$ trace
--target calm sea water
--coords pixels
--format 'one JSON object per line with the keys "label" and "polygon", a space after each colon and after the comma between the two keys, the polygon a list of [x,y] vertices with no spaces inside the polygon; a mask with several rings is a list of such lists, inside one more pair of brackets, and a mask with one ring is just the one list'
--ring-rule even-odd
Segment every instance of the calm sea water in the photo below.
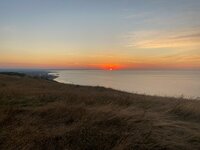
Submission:
{"label": "calm sea water", "polygon": [[53,70],[54,74],[59,75],[60,76],[54,80],[64,83],[68,83],[81,85],[100,86],[108,87],[120,90],[136,93],[146,94],[150,95],[171,96],[179,97],[180,96],[195,98],[200,97],[200,71],[114,71],[92,70]]}

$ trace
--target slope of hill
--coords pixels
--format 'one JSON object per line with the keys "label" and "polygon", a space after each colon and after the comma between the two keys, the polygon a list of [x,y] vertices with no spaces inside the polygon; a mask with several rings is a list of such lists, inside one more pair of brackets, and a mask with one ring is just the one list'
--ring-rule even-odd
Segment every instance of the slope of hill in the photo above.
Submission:
{"label": "slope of hill", "polygon": [[18,74],[12,75],[0,74],[0,149],[34,149],[44,149],[91,150],[106,150],[157,149],[200,149],[200,101],[161,97],[132,94],[101,87],[95,87],[72,85],[63,84],[48,80],[19,75]]}

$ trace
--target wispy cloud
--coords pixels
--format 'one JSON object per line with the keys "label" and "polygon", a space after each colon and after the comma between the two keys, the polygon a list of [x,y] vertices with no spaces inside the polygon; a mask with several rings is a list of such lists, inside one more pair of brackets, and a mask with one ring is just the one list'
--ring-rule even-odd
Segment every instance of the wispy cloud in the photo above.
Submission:
{"label": "wispy cloud", "polygon": [[163,48],[180,48],[184,49],[190,47],[190,49],[193,48],[200,48],[200,30],[194,29],[196,30],[191,29],[193,30],[189,30],[163,31],[142,31],[132,32],[127,35],[127,45],[125,45],[129,47],[142,48],[148,49]]}

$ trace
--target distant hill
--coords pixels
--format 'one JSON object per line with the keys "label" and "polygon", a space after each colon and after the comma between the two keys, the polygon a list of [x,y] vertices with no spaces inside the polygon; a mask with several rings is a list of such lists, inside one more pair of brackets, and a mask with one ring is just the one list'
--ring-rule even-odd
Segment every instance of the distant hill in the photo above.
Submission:
{"label": "distant hill", "polygon": [[23,73],[11,72],[0,72],[0,74],[5,75],[17,76],[21,76],[22,77],[27,75]]}

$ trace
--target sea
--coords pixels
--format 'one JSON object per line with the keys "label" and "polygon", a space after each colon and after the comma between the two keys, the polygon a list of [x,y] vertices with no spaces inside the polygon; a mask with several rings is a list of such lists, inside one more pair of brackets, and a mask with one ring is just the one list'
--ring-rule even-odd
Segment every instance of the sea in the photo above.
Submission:
{"label": "sea", "polygon": [[51,74],[59,76],[53,80],[63,83],[92,86],[101,86],[114,89],[128,92],[141,94],[161,96],[176,97],[180,97],[196,99],[200,99],[200,71],[195,70],[195,71],[178,70],[180,71],[171,70],[115,70],[111,71],[107,70],[51,70]]}

